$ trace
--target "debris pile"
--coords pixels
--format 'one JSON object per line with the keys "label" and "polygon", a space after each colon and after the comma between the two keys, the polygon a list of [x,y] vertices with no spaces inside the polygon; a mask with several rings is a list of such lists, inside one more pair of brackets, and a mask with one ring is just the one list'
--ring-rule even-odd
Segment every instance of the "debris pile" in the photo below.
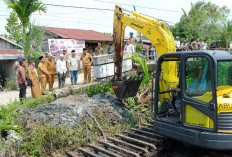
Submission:
{"label": "debris pile", "polygon": [[123,110],[124,106],[123,102],[114,96],[109,93],[103,93],[96,95],[91,98],[85,95],[71,95],[67,97],[58,99],[53,102],[48,104],[44,104],[40,105],[35,108],[26,108],[22,109],[22,114],[18,118],[27,128],[33,125],[48,124],[56,126],[66,126],[72,128],[77,126],[83,120],[87,117],[89,117],[89,114],[94,115],[102,115],[106,118],[108,118],[113,122],[117,123],[118,121],[127,120],[129,119],[129,115],[126,110]]}

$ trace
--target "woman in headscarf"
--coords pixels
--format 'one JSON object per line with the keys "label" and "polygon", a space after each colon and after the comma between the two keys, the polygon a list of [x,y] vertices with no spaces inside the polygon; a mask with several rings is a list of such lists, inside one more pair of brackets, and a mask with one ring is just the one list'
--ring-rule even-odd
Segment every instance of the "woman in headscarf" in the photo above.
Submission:
{"label": "woman in headscarf", "polygon": [[29,77],[32,82],[31,91],[33,99],[34,98],[40,98],[41,96],[41,92],[39,83],[38,76],[35,66],[35,62],[33,61],[28,62],[30,63],[29,68],[28,66],[28,71]]}

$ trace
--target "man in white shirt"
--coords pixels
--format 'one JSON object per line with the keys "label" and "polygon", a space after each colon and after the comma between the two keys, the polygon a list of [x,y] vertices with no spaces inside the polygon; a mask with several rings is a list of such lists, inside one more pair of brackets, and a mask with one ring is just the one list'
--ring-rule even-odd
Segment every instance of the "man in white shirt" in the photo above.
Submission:
{"label": "man in white shirt", "polygon": [[71,56],[68,61],[69,72],[71,72],[71,83],[73,84],[77,84],[77,79],[78,71],[80,68],[80,61],[79,57],[76,56],[76,54],[75,50],[72,50],[71,55]]}
{"label": "man in white shirt", "polygon": [[56,68],[58,75],[59,88],[60,88],[64,87],[66,76],[67,70],[66,61],[64,60],[64,56],[62,53],[60,56],[60,59],[58,60],[56,64]]}
{"label": "man in white shirt", "polygon": [[127,40],[126,43],[126,45],[124,45],[124,51],[126,51],[134,53],[135,52],[135,48],[134,47],[130,42],[130,40]]}
{"label": "man in white shirt", "polygon": [[177,36],[175,41],[176,51],[181,51],[181,44],[178,36]]}
{"label": "man in white shirt", "polygon": [[205,38],[204,42],[202,42],[201,47],[202,45],[202,50],[207,50],[207,40]]}

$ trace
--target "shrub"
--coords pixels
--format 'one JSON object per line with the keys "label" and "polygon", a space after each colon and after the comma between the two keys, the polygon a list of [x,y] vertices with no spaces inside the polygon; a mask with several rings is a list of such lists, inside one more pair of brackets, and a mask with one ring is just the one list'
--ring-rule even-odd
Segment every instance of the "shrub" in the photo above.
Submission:
{"label": "shrub", "polygon": [[10,78],[6,78],[6,81],[5,88],[7,91],[16,90],[17,88],[17,84],[15,79]]}
{"label": "shrub", "polygon": [[113,93],[114,93],[112,86],[112,82],[108,82],[106,85],[102,85],[98,84],[94,87],[88,87],[86,91],[86,94],[90,97],[92,97],[97,94],[102,93],[108,92]]}

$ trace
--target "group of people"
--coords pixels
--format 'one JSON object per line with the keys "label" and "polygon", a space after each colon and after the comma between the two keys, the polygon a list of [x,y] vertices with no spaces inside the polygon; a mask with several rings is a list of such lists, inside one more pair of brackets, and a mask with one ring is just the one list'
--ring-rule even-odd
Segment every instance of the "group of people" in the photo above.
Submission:
{"label": "group of people", "polygon": [[[80,69],[80,62],[82,62],[82,66],[84,75],[84,83],[87,83],[91,81],[91,65],[93,61],[93,58],[91,54],[87,52],[87,48],[84,48],[81,57],[76,56],[76,54],[75,50],[72,50],[70,58],[68,55],[66,50],[63,50],[63,54],[61,54],[59,60],[55,63],[53,55],[50,53],[45,53],[45,56],[40,56],[39,59],[40,61],[38,65],[38,73],[33,60],[29,61],[29,65],[27,70],[29,74],[26,74],[25,63],[25,62],[20,56],[19,59],[19,67],[17,73],[17,82],[19,89],[19,98],[21,102],[25,97],[26,99],[26,88],[27,86],[31,86],[32,97],[34,98],[38,98],[45,94],[47,84],[47,80],[48,80],[49,86],[49,90],[52,91],[53,89],[56,74],[58,75],[58,79],[59,87],[60,88],[64,87],[67,73],[70,72],[71,74],[71,83],[73,84],[77,84],[77,80],[78,72]],[[39,82],[40,79],[40,84]]]}
{"label": "group of people", "polygon": [[210,49],[212,50],[216,48],[216,46],[217,46],[215,41],[213,41],[210,45],[210,47],[208,47],[207,41],[206,39],[202,42],[201,43],[199,38],[198,38],[190,43],[189,44],[188,39],[185,39],[183,43],[180,42],[180,38],[177,36],[175,41],[176,51],[187,51],[194,50],[192,51],[197,50],[206,50]]}
{"label": "group of people", "polygon": [[[93,56],[100,56],[104,54],[113,54],[114,52],[114,48],[112,42],[108,42],[108,45],[107,52],[105,53],[101,43],[98,43],[97,46],[93,52],[93,50],[91,46],[87,46],[87,52]],[[136,42],[137,42],[135,37],[133,35],[135,34],[132,32],[130,32],[130,37],[127,41],[126,39],[126,42],[124,46],[124,51],[126,51],[135,52],[136,50]]]}
{"label": "group of people", "polygon": [[[87,52],[93,56],[99,56],[104,54],[104,50],[101,43],[98,43],[97,46],[93,52],[93,50],[91,46],[87,46]],[[114,53],[114,49],[112,45],[112,42],[108,42],[108,47],[106,55],[107,54],[113,54]]]}

